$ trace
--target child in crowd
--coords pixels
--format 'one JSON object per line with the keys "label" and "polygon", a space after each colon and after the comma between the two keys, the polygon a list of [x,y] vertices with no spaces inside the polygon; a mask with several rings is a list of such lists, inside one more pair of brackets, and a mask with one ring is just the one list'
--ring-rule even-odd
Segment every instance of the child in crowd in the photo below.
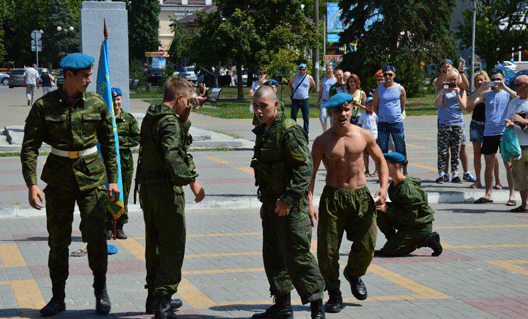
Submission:
{"label": "child in crowd", "polygon": [[[377,115],[373,111],[373,106],[372,97],[368,97],[366,100],[366,111],[359,116],[358,125],[363,128],[370,131],[377,141],[378,136],[377,125]],[[370,174],[369,167],[369,157],[368,153],[364,152],[365,177],[366,176],[374,177],[376,173]]]}

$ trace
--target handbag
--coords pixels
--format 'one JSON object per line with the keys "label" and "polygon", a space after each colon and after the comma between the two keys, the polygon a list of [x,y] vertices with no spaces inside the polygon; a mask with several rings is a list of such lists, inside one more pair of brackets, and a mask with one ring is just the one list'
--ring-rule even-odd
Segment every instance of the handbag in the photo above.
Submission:
{"label": "handbag", "polygon": [[507,127],[504,132],[501,139],[500,143],[501,155],[504,161],[507,162],[511,159],[519,159],[521,156],[521,149],[513,127]]}
{"label": "handbag", "polygon": [[305,78],[307,75],[306,73],[305,75],[299,83],[295,88],[293,92],[290,97],[291,100],[293,100],[293,97],[298,88],[303,82]]}

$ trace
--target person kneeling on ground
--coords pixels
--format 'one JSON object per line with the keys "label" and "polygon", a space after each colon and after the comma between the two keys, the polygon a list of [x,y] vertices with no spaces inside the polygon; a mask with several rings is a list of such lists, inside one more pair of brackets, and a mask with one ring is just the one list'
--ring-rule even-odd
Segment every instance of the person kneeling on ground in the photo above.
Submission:
{"label": "person kneeling on ground", "polygon": [[389,171],[389,175],[392,179],[388,189],[388,195],[392,202],[387,203],[377,208],[379,212],[377,215],[377,224],[380,230],[387,238],[387,242],[382,249],[375,251],[375,256],[381,256],[394,257],[406,255],[419,248],[425,247],[429,247],[433,249],[432,256],[439,256],[443,251],[440,241],[440,235],[436,232],[432,232],[432,223],[434,219],[434,210],[429,206],[427,196],[421,187],[421,183],[420,179],[413,177],[406,177],[401,171],[401,166],[405,164],[405,158],[402,154],[394,152],[384,154]]}

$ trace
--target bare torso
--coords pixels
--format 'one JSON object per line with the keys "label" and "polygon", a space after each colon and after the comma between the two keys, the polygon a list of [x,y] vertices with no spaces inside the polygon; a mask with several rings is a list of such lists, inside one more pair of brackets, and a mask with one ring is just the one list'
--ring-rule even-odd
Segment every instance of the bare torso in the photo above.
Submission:
{"label": "bare torso", "polygon": [[361,128],[353,125],[350,131],[342,136],[338,135],[332,128],[319,137],[322,147],[322,161],[327,171],[326,182],[327,185],[334,188],[351,189],[363,188],[366,184],[366,179],[363,172],[364,166],[363,153],[367,146],[367,140],[365,134]]}

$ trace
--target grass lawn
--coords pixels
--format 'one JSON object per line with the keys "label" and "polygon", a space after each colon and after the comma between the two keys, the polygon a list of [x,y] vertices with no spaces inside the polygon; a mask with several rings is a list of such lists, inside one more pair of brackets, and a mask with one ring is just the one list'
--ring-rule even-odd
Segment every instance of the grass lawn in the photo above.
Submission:
{"label": "grass lawn", "polygon": [[[222,89],[219,100],[218,107],[207,107],[194,110],[196,113],[222,118],[251,119],[253,114],[249,112],[250,99],[248,87],[244,87],[244,100],[237,100],[237,87],[227,87]],[[406,106],[406,113],[408,116],[423,115],[436,115],[437,111],[434,106],[435,94],[428,94],[422,97],[408,98]],[[162,91],[157,87],[153,87],[151,92],[145,92],[143,87],[140,90],[130,94],[130,98],[139,98],[151,102],[157,103],[161,102],[163,95]],[[286,109],[286,114],[290,113],[289,109],[291,105],[289,89],[283,85],[283,92],[279,88],[278,97],[284,102]],[[317,93],[310,93],[310,118],[318,118],[319,112],[316,107],[317,97]],[[300,111],[298,117],[302,117]]]}

